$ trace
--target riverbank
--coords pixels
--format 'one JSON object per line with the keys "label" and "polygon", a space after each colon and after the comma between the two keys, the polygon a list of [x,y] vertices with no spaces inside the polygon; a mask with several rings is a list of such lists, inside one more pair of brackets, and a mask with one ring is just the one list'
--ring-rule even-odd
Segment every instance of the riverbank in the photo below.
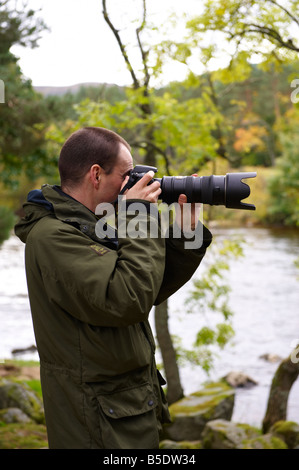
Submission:
{"label": "riverbank", "polygon": [[[208,377],[199,367],[194,367],[189,363],[180,364],[180,377],[185,394],[190,394],[198,390],[207,379],[215,380],[232,371],[240,371],[252,377],[258,383],[255,387],[237,389],[233,420],[259,426],[264,416],[271,382],[278,363],[263,359],[264,355],[281,358],[287,357],[291,351],[293,342],[298,338],[299,324],[298,312],[299,300],[298,270],[294,263],[299,251],[299,232],[293,230],[254,227],[224,228],[212,228],[215,243],[222,239],[242,238],[244,242],[244,256],[240,259],[232,262],[226,276],[230,288],[229,305],[234,313],[232,319],[235,337],[222,351],[215,351],[214,367]],[[39,360],[36,352],[13,355],[12,350],[25,348],[35,343],[27,291],[24,263],[24,245],[13,236],[1,246],[0,263],[0,313],[1,327],[0,362],[17,358],[25,360],[30,359]],[[197,331],[203,325],[214,321],[215,314],[209,311],[187,314],[185,303],[190,287],[190,282],[169,299],[169,323],[171,335],[179,337],[183,347],[191,349]],[[299,404],[297,399],[299,392],[299,381],[295,381],[289,397],[288,419],[299,422]],[[206,257],[195,276],[200,276],[210,260]],[[155,328],[152,311],[150,317],[153,330]],[[157,351],[157,363],[162,362]]]}
{"label": "riverbank", "polygon": [[[277,423],[265,434],[259,429],[243,423],[238,423],[231,420],[233,412],[235,393],[235,388],[224,379],[215,383],[206,384],[201,390],[171,405],[170,412],[172,419],[172,423],[164,426],[160,447],[164,451],[168,449],[176,450],[189,449],[290,449],[299,448],[299,423],[283,421]],[[0,364],[0,449],[48,449],[46,426],[45,425],[38,363],[21,361],[8,361],[4,364]]]}

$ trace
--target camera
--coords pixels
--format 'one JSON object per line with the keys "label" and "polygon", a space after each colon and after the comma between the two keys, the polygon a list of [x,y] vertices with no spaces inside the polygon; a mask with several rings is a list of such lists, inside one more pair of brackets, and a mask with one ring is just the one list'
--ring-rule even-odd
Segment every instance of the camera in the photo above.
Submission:
{"label": "camera", "polygon": [[[154,181],[159,181],[162,191],[159,197],[162,201],[168,204],[177,202],[180,194],[185,194],[187,197],[187,202],[198,202],[211,205],[223,205],[228,208],[236,209],[255,210],[255,205],[241,202],[250,195],[250,189],[248,185],[241,180],[257,176],[256,172],[242,172],[240,173],[228,173],[225,175],[216,175],[193,177],[195,176],[165,176],[161,178],[153,178],[149,185]],[[148,171],[158,172],[156,167],[141,165],[137,165],[131,170],[128,181],[121,193],[135,185]]]}

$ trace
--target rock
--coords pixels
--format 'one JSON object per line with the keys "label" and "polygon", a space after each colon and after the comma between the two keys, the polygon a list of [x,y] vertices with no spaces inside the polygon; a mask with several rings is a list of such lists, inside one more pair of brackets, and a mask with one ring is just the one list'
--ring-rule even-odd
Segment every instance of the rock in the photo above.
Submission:
{"label": "rock", "polygon": [[218,420],[213,420],[207,423],[202,434],[202,444],[205,449],[231,449],[238,448],[238,446],[249,439],[259,437],[260,434],[258,430],[250,426],[236,423],[222,419],[216,419]]}
{"label": "rock", "polygon": [[230,420],[233,412],[235,394],[235,390],[223,381],[213,383],[207,383],[203,389],[188,396],[170,405],[169,410],[173,423],[164,425],[162,439],[181,441],[185,440],[190,441],[195,441],[200,440],[202,431],[208,421],[220,418]]}
{"label": "rock", "polygon": [[18,408],[20,409],[33,420],[38,423],[45,423],[43,404],[37,395],[25,384],[21,384],[10,381],[6,379],[1,379],[0,384],[0,409],[9,408]]}
{"label": "rock", "polygon": [[31,345],[31,346],[24,348],[14,349],[11,351],[13,355],[23,354],[29,352],[35,352],[37,351],[37,347],[35,345]]}
{"label": "rock", "polygon": [[278,362],[282,360],[282,358],[275,354],[267,353],[260,356],[259,356],[260,358],[272,363]]}
{"label": "rock", "polygon": [[202,448],[201,441],[182,441],[178,442],[169,440],[164,440],[160,442],[160,449],[200,449]]}
{"label": "rock", "polygon": [[291,421],[278,421],[270,428],[269,432],[273,435],[283,440],[286,444],[289,449],[298,448],[299,444],[299,424],[295,422]]}
{"label": "rock", "polygon": [[0,410],[0,423],[1,421],[7,424],[14,423],[31,423],[32,421],[27,414],[26,414],[21,410],[18,408],[8,408]]}
{"label": "rock", "polygon": [[236,388],[237,387],[248,387],[259,384],[255,380],[250,377],[242,372],[232,371],[222,378],[229,384],[229,385]]}
{"label": "rock", "polygon": [[281,439],[269,433],[268,433],[252,439],[246,440],[244,440],[241,444],[236,447],[238,449],[286,449],[288,448],[285,442]]}
{"label": "rock", "polygon": [[249,425],[218,419],[207,423],[202,434],[202,445],[204,449],[287,449],[288,447],[284,440],[272,433],[263,434],[257,429]]}

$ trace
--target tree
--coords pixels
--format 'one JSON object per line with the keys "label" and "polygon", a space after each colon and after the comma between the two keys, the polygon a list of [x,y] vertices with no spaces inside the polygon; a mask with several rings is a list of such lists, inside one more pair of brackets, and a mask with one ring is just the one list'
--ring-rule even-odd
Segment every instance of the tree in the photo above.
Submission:
{"label": "tree", "polygon": [[[185,38],[180,41],[165,41],[163,52],[188,67],[189,71],[188,81],[201,89],[203,93],[208,93],[213,104],[218,113],[216,127],[213,132],[218,144],[217,153],[232,164],[238,163],[238,155],[230,144],[234,140],[232,131],[239,126],[239,132],[247,133],[247,123],[243,126],[241,121],[227,119],[229,107],[233,109],[236,102],[225,103],[225,95],[242,82],[245,87],[251,76],[253,60],[259,63],[261,67],[270,71],[272,93],[277,117],[279,113],[277,81],[277,70],[281,71],[281,65],[298,59],[299,45],[295,35],[299,25],[298,8],[299,4],[298,0],[287,1],[282,3],[270,0],[266,1],[260,0],[205,0],[203,7],[203,11],[187,21]],[[275,161],[274,142],[271,124],[265,120],[259,120],[260,131],[264,133],[264,140],[267,164],[273,165]],[[294,31],[294,36],[290,38],[290,31]],[[253,114],[251,109],[248,114]],[[244,122],[249,122],[245,117]]]}
{"label": "tree", "polygon": [[276,172],[269,182],[270,202],[267,215],[268,219],[271,223],[277,223],[287,225],[299,226],[299,154],[298,150],[299,146],[299,140],[297,132],[299,121],[299,108],[294,107],[287,112],[277,125],[277,129],[281,150],[281,156],[277,162]]}
{"label": "tree", "polygon": [[295,30],[299,27],[299,0],[278,1],[274,0],[207,0],[204,4],[204,10],[202,14],[195,17],[189,22],[189,28],[195,33],[205,33],[209,31],[214,33],[218,40],[223,40],[221,48],[230,52],[230,63],[241,53],[244,59],[251,59],[253,52],[264,62],[269,59],[271,64],[273,56],[279,61],[293,60],[298,58],[299,45]]}
{"label": "tree", "polygon": [[2,130],[0,140],[0,158],[1,180],[8,185],[14,185],[17,181],[17,176],[22,172],[26,172],[30,176],[38,174],[42,171],[47,171],[50,166],[42,146],[44,135],[36,125],[44,121],[44,110],[41,96],[35,93],[30,80],[24,78],[18,64],[18,59],[11,53],[11,47],[17,44],[27,47],[36,47],[40,34],[45,28],[44,22],[35,16],[36,12],[32,10],[17,9],[17,3],[13,6],[9,0],[0,1],[0,77],[5,86],[5,103],[1,104],[0,126]]}
{"label": "tree", "polygon": [[0,206],[0,246],[5,240],[9,238],[11,229],[12,229],[16,221],[15,218],[13,211],[7,207],[3,206]]}
{"label": "tree", "polygon": [[273,424],[278,421],[287,419],[287,406],[289,393],[293,384],[298,377],[299,373],[299,358],[298,360],[299,343],[293,350],[290,355],[281,362],[273,378],[270,390],[266,412],[263,421],[263,432],[267,433]]}
{"label": "tree", "polygon": [[[152,113],[152,109],[150,101],[150,80],[151,76],[148,63],[149,59],[149,50],[145,48],[141,38],[142,33],[146,25],[146,16],[147,12],[146,5],[146,0],[142,0],[143,9],[141,22],[136,29],[136,36],[140,54],[141,54],[143,73],[142,79],[138,78],[127,51],[127,49],[121,38],[119,31],[114,25],[107,10],[106,0],[102,0],[103,12],[104,18],[116,39],[127,67],[131,76],[133,84],[133,88],[140,98],[138,106],[142,116],[146,123],[148,115],[149,117]],[[146,153],[144,159],[146,165],[155,166],[156,161],[155,156],[156,151],[154,145],[154,136],[153,138],[154,129],[150,120],[149,119],[145,134],[144,142],[139,144],[142,145]]]}
{"label": "tree", "polygon": [[[136,42],[141,60],[141,73],[136,71],[132,63],[131,57],[121,37],[120,31],[115,25],[107,8],[107,0],[102,0],[103,15],[119,46],[121,53],[132,79],[132,89],[128,91],[128,98],[126,102],[118,103],[112,110],[109,106],[109,112],[101,105],[97,105],[97,109],[101,108],[102,122],[113,123],[117,130],[134,130],[134,138],[128,139],[131,146],[140,149],[144,158],[144,163],[148,165],[157,166],[158,159],[162,160],[167,172],[170,173],[171,163],[177,169],[178,165],[175,161],[185,165],[195,166],[199,167],[209,153],[214,153],[214,141],[209,131],[215,124],[214,114],[208,110],[211,103],[209,99],[205,100],[198,98],[182,102],[168,93],[162,97],[156,96],[150,86],[150,80],[162,71],[163,66],[156,48],[150,48],[141,40],[147,26],[147,5],[146,0],[142,0],[142,13],[139,25],[135,30],[136,36]],[[167,301],[156,308],[155,315],[158,341],[164,360],[164,366],[168,387],[168,402],[176,401],[183,396],[183,391],[180,381],[174,347],[173,349],[168,327]],[[88,106],[95,106],[90,103],[85,103],[85,111]],[[186,158],[189,150],[189,159]]]}

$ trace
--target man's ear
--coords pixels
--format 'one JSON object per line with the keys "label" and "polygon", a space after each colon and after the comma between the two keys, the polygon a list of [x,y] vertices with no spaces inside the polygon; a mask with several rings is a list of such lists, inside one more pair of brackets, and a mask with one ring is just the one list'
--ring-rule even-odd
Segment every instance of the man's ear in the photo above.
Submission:
{"label": "man's ear", "polygon": [[95,164],[91,166],[90,171],[90,179],[93,185],[97,188],[100,183],[100,182],[103,171],[102,167],[97,164]]}

